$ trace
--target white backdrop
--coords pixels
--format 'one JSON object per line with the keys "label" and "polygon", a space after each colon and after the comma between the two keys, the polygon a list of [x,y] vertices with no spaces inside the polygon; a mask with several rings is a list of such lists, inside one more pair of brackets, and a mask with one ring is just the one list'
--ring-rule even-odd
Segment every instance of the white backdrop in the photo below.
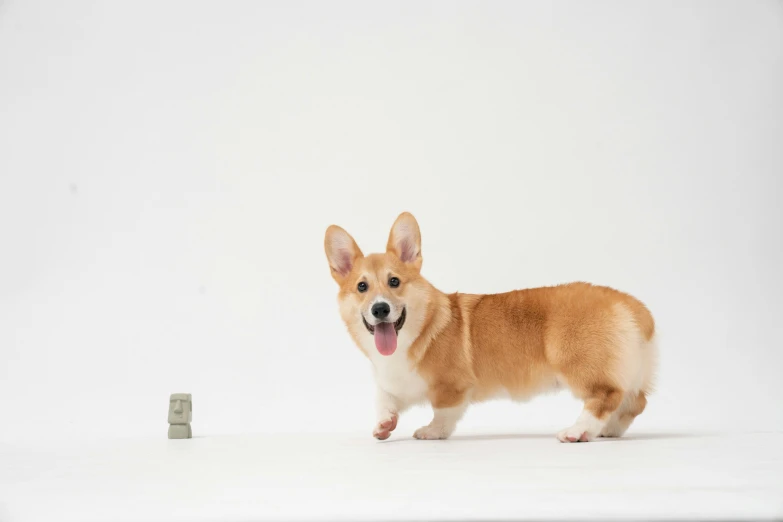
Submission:
{"label": "white backdrop", "polygon": [[[783,112],[783,13],[780,2],[407,2],[13,2],[0,6],[0,440],[164,435],[169,393],[194,394],[194,435],[274,431],[372,430],[372,382],[367,364],[341,325],[322,244],[325,227],[334,222],[350,230],[365,252],[381,250],[396,214],[411,210],[422,225],[425,276],[444,291],[487,292],[581,280],[615,286],[639,296],[654,312],[663,339],[659,390],[633,430],[783,430],[781,351]],[[508,432],[553,430],[572,424],[580,405],[565,394],[518,405],[502,402],[473,407],[460,428]],[[403,418],[398,436],[409,436],[430,414],[422,408]]]}

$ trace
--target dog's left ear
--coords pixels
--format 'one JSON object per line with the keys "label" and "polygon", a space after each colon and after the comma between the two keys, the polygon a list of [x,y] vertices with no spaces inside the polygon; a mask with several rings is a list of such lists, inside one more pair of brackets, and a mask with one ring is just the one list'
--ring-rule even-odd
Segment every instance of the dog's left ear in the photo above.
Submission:
{"label": "dog's left ear", "polygon": [[419,271],[422,265],[421,246],[421,239],[420,230],[417,222],[413,215],[407,212],[403,212],[398,217],[392,227],[389,236],[387,244],[387,251],[395,254],[401,260],[405,263],[413,265]]}

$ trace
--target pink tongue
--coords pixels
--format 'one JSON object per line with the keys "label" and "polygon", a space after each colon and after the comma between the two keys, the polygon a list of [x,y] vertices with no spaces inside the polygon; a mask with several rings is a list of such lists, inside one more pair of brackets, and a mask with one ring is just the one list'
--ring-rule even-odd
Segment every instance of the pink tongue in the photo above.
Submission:
{"label": "pink tongue", "polygon": [[387,356],[392,354],[396,350],[397,344],[397,335],[393,323],[380,323],[375,326],[374,338],[377,350],[383,355]]}

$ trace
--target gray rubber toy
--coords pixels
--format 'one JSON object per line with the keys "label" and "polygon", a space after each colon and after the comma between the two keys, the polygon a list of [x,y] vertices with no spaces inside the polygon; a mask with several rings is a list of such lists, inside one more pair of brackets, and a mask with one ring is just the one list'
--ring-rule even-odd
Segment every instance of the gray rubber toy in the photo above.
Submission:
{"label": "gray rubber toy", "polygon": [[192,430],[190,424],[192,420],[192,398],[191,394],[179,393],[175,393],[170,395],[170,400],[168,416],[169,429],[168,434],[168,439],[187,439],[192,438]]}

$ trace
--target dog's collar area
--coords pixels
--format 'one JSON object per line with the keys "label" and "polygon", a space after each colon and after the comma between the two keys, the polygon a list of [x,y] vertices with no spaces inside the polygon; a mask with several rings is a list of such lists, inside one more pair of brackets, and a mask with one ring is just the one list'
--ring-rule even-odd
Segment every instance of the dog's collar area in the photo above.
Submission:
{"label": "dog's collar area", "polygon": [[[395,332],[399,332],[399,331],[403,326],[405,322],[406,316],[406,308],[403,308],[399,318],[394,323]],[[363,322],[366,328],[370,333],[374,334],[375,330],[375,327],[367,322],[363,314],[361,314]]]}

